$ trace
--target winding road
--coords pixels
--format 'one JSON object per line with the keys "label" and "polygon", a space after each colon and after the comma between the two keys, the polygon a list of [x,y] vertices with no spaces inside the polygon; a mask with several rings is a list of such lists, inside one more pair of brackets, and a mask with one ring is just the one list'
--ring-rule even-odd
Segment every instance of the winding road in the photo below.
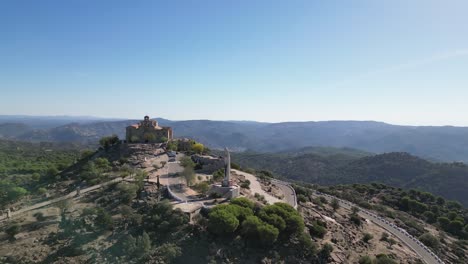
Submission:
{"label": "winding road", "polygon": [[370,211],[363,209],[352,203],[335,197],[330,195],[316,192],[312,196],[320,196],[324,197],[328,200],[337,199],[341,207],[350,210],[354,207],[360,208],[359,209],[358,215],[362,217],[371,221],[380,226],[398,238],[420,256],[423,261],[428,264],[443,264],[444,262],[439,258],[427,247],[421,242],[417,239],[412,236],[403,229],[398,227],[394,224]]}

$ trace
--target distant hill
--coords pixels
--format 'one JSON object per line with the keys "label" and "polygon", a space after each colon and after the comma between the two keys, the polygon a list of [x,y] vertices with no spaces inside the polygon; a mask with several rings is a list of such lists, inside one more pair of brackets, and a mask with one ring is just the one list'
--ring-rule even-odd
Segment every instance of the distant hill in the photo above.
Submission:
{"label": "distant hill", "polygon": [[[241,121],[217,121],[203,120],[173,121],[158,118],[160,125],[173,127],[175,136],[192,138],[212,148],[220,148],[228,147],[232,150],[237,151],[253,150],[259,152],[273,152],[284,151],[312,146],[360,149],[367,152],[377,153],[396,152],[407,152],[433,161],[459,161],[468,162],[468,127],[425,127],[397,126],[379,122],[367,121],[340,121],[265,123]],[[100,137],[112,134],[116,134],[123,138],[127,125],[137,122],[137,120],[125,120],[113,121],[91,120],[75,122],[71,118],[69,123],[47,128],[37,129],[37,125],[33,126],[34,122],[29,119],[25,124],[36,129],[27,133],[20,133],[15,137],[22,140],[43,141],[66,141],[93,142]],[[0,124],[2,120],[0,115]]]}
{"label": "distant hill", "polygon": [[22,123],[2,123],[4,124],[0,124],[0,138],[7,138],[5,139],[12,138],[16,138],[21,135],[28,132],[32,131],[32,128]]}
{"label": "distant hill", "polygon": [[468,206],[468,165],[461,163],[434,163],[411,155],[407,153],[390,153],[360,157],[343,153],[336,149],[336,154],[331,155],[321,154],[317,151],[313,153],[305,153],[298,155],[292,152],[280,153],[236,153],[232,155],[234,161],[244,167],[269,170],[276,174],[292,180],[309,182],[324,185],[329,185],[378,182],[396,187],[421,189],[444,197],[448,199],[455,199]]}

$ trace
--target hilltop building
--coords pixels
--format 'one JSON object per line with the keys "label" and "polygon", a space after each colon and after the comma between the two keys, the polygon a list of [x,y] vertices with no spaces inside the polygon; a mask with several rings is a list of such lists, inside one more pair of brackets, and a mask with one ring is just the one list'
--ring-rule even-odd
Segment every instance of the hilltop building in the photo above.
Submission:
{"label": "hilltop building", "polygon": [[171,127],[159,127],[157,120],[150,120],[149,116],[145,116],[143,121],[142,121],[137,124],[131,125],[126,128],[126,141],[129,143],[156,143],[165,142],[169,140],[172,140],[173,136],[173,131]]}

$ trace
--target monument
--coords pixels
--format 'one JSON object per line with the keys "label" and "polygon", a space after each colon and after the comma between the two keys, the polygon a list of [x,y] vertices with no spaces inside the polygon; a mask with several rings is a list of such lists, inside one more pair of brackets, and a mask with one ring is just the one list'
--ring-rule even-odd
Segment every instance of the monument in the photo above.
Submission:
{"label": "monument", "polygon": [[224,165],[225,176],[222,182],[222,187],[227,187],[231,186],[230,178],[231,164],[230,155],[229,151],[226,146],[225,150]]}
{"label": "monument", "polygon": [[238,197],[240,194],[240,190],[239,186],[232,184],[231,177],[230,178],[231,170],[231,162],[229,150],[225,147],[224,166],[225,175],[221,184],[213,184],[209,192],[210,193],[216,193],[221,197],[227,198],[230,199]]}
{"label": "monument", "polygon": [[157,120],[150,120],[149,116],[145,116],[143,120],[137,124],[131,125],[126,128],[126,141],[129,143],[162,143],[173,139],[173,131],[171,127],[163,127],[159,126]]}

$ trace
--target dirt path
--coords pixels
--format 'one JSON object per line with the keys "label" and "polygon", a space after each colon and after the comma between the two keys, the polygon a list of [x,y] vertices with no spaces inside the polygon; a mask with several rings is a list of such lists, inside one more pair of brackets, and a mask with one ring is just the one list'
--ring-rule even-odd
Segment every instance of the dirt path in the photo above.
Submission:
{"label": "dirt path", "polygon": [[[32,210],[33,210],[53,204],[67,199],[74,198],[76,197],[78,191],[74,191],[70,193],[61,197],[56,198],[51,200],[38,203],[21,209],[16,211],[10,212],[10,218]],[[124,179],[120,177],[110,181],[89,187],[84,189],[80,191],[80,194],[84,194],[108,185],[119,182],[123,180]],[[4,221],[8,219],[6,214],[0,216],[0,222]]]}
{"label": "dirt path", "polygon": [[266,201],[270,204],[273,204],[279,202],[283,202],[283,201],[273,196],[265,191],[261,188],[261,185],[257,178],[253,175],[242,171],[236,170],[232,170],[237,174],[243,176],[248,180],[250,181],[250,189],[253,193],[257,193],[264,196]]}

